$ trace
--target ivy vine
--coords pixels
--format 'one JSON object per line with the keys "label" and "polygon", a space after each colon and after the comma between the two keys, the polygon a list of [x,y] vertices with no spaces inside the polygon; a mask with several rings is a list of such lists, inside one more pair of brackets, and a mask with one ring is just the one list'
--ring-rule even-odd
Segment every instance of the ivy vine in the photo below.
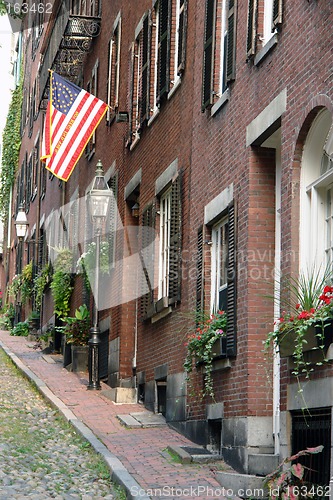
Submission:
{"label": "ivy vine", "polygon": [[0,0],[0,15],[5,15],[7,12],[7,7],[6,9],[7,2],[3,1],[5,0]]}
{"label": "ivy vine", "polygon": [[21,116],[23,93],[23,88],[22,77],[19,84],[13,92],[12,94],[12,98],[7,117],[6,124],[3,133],[2,165],[0,175],[0,219],[5,223],[8,216],[8,211],[10,196],[10,192],[15,180],[15,176],[18,168],[19,156],[21,141],[20,127],[21,125]]}

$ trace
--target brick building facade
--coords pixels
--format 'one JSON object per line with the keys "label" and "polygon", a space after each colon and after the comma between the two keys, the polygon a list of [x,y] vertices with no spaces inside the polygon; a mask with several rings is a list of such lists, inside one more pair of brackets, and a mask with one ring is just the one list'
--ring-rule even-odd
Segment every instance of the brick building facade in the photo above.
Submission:
{"label": "brick building facade", "polygon": [[[52,211],[65,206],[61,212],[77,259],[93,236],[87,217],[79,210],[93,180],[97,160],[101,159],[108,182],[116,200],[107,235],[112,269],[102,291],[105,301],[99,316],[103,334],[104,378],[113,387],[134,390],[146,408],[163,413],[169,423],[199,443],[210,446],[241,472],[255,472],[255,456],[266,454],[267,461],[286,456],[293,450],[294,421],[303,407],[288,361],[263,352],[263,343],[280,313],[270,296],[276,293],[275,284],[281,275],[300,272],[314,265],[331,264],[330,217],[321,210],[331,204],[332,126],[332,56],[330,30],[333,14],[333,1],[191,0],[73,1],[56,2],[44,26],[39,19],[23,31],[25,105],[23,110],[21,154],[13,210],[24,200],[29,222],[29,254],[41,268],[48,253],[41,254]],[[67,184],[59,181],[43,168],[37,157],[44,119],[49,67],[108,102],[110,109],[92,138]],[[188,392],[184,368],[186,334],[195,328],[194,313],[198,308],[209,312],[225,308],[228,319],[227,338],[213,364],[215,400],[198,397],[204,376],[200,367],[191,375],[196,387],[196,396]],[[304,389],[307,407],[320,422],[320,413],[331,429],[332,390],[332,366],[316,367]],[[78,277],[72,298],[72,312],[89,298]],[[50,291],[45,291],[42,328],[54,320]],[[324,435],[325,445],[325,482],[332,469],[330,432]],[[15,239],[12,235],[10,261],[15,262]],[[145,266],[141,267],[137,255],[143,255]]]}

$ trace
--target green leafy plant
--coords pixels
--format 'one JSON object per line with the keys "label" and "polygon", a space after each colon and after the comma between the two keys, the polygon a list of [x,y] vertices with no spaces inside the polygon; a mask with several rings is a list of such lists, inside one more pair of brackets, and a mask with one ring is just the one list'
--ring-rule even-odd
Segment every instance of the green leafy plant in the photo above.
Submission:
{"label": "green leafy plant", "polygon": [[35,305],[38,310],[40,310],[42,303],[44,293],[47,285],[51,282],[52,278],[52,268],[50,264],[51,263],[47,263],[36,277],[35,276],[33,287],[35,298]]}
{"label": "green leafy plant", "polygon": [[314,448],[308,448],[299,452],[292,456],[285,459],[275,471],[265,477],[264,483],[267,488],[269,497],[274,500],[296,500],[301,497],[307,498],[305,497],[313,498],[317,496],[317,487],[307,481],[306,480],[306,471],[310,469],[299,462],[294,462],[301,457],[313,454],[318,454],[323,450],[323,446],[321,445]]}
{"label": "green leafy plant", "polygon": [[51,290],[54,302],[54,313],[60,318],[65,318],[68,316],[70,309],[70,301],[73,289],[72,276],[71,269],[72,271],[72,252],[66,248],[58,249],[58,254],[54,264],[54,272],[51,285]]}
{"label": "green leafy plant", "polygon": [[89,310],[85,304],[79,307],[75,312],[75,317],[67,317],[63,320],[66,322],[64,326],[62,331],[66,336],[66,341],[68,344],[79,345],[87,345],[89,339],[90,331],[90,317]]}
{"label": "green leafy plant", "polygon": [[189,334],[185,343],[187,350],[184,366],[185,371],[187,374],[187,379],[189,379],[188,375],[191,373],[195,364],[202,363],[205,369],[204,376],[204,388],[203,397],[208,395],[214,398],[213,382],[212,375],[212,366],[213,360],[216,355],[213,349],[215,342],[226,335],[227,321],[227,314],[223,311],[219,310],[218,312],[209,316],[205,315],[199,319],[196,331]]}
{"label": "green leafy plant", "polygon": [[14,327],[11,332],[10,335],[15,336],[28,336],[30,331],[29,328],[29,326],[27,322],[18,322]]}
{"label": "green leafy plant", "polygon": [[[89,291],[91,287],[90,285],[91,281],[94,277],[96,264],[96,242],[92,241],[87,247],[86,251],[80,257],[77,262],[77,272],[83,274],[86,287]],[[99,269],[102,274],[108,274],[110,269],[109,260],[109,241],[102,241],[100,245],[100,262]]]}
{"label": "green leafy plant", "polygon": [[3,308],[0,315],[0,328],[6,330],[10,330],[12,327],[13,322],[15,315],[15,309],[13,304],[11,303],[7,303]]}
{"label": "green leafy plant", "polygon": [[9,287],[9,293],[16,301],[20,296],[20,300],[23,306],[32,297],[33,291],[33,270],[32,261],[23,268],[21,273],[14,276]]}
{"label": "green leafy plant", "polygon": [[[19,84],[13,92],[11,102],[7,116],[6,123],[3,133],[3,139],[2,162],[0,173],[0,218],[5,224],[8,218],[8,210],[10,199],[10,195],[11,189],[15,181],[15,176],[17,171],[19,159],[19,155],[21,143],[21,134],[20,130],[21,124],[21,118],[23,94],[23,79],[21,75]],[[2,1],[0,14],[6,13],[6,9],[4,6],[4,2]]]}

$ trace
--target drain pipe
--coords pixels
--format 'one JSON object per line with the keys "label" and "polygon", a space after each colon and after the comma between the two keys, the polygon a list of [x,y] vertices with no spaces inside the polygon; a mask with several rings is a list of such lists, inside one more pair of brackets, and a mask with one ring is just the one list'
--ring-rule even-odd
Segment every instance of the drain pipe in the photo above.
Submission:
{"label": "drain pipe", "polygon": [[[280,317],[280,287],[281,265],[281,152],[280,148],[276,148],[276,168],[275,191],[276,206],[275,225],[275,260],[274,301],[274,322]],[[280,453],[280,356],[279,354],[275,349],[273,363],[273,428],[274,450],[274,454],[279,455]]]}

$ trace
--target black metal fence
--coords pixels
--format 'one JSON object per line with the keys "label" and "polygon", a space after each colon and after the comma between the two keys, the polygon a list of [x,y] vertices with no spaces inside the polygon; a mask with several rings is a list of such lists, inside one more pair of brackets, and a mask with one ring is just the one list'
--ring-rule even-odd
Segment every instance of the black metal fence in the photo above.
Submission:
{"label": "black metal fence", "polygon": [[299,462],[310,469],[305,471],[304,479],[309,482],[315,485],[328,485],[330,480],[331,444],[331,408],[322,408],[318,409],[314,409],[292,412],[292,455],[301,450],[312,447],[323,445],[324,449],[321,453],[300,457]]}

